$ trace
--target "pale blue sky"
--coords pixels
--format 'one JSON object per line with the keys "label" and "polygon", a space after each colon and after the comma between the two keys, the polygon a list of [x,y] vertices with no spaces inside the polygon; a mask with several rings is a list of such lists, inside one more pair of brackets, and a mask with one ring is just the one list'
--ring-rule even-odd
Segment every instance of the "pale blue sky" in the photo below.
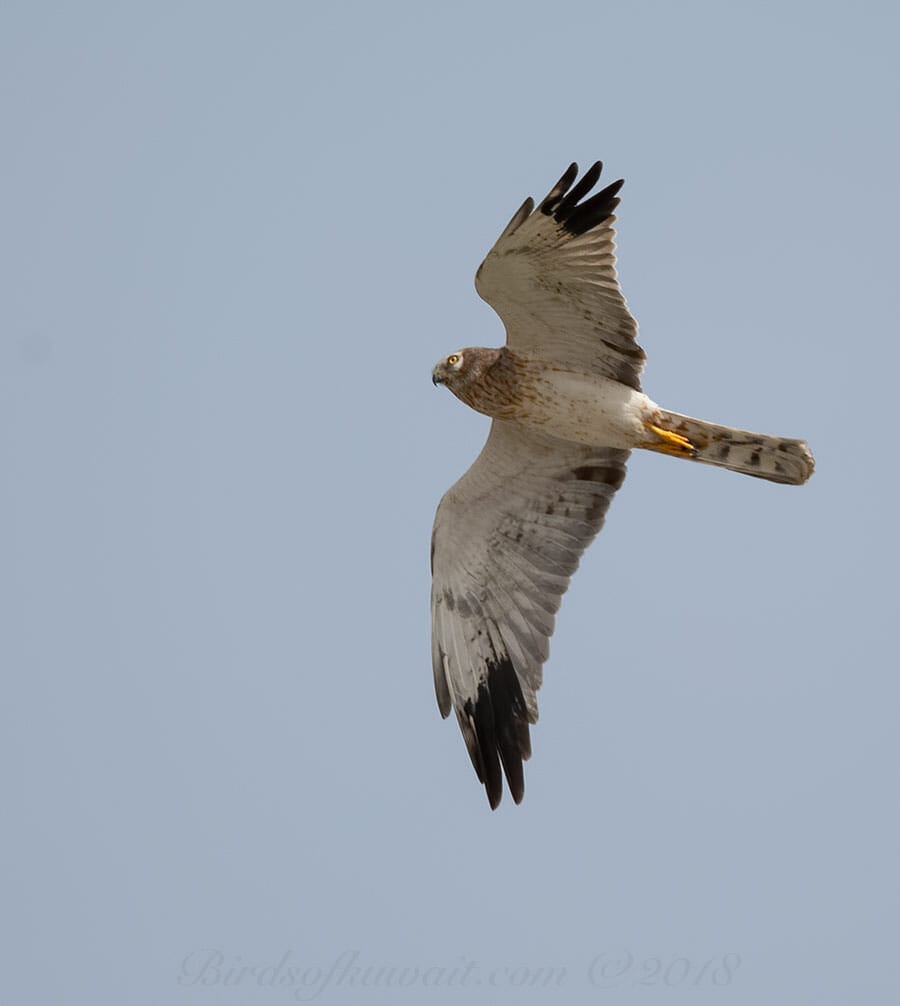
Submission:
{"label": "pale blue sky", "polygon": [[[887,1001],[897,985],[898,897],[897,472],[894,392],[897,372],[898,7],[886,3],[273,3],[7,3],[0,9],[0,273],[0,412],[4,822],[4,1000],[12,1003],[177,1004],[610,1002],[838,1004]],[[650,455],[638,457],[565,601],[545,676],[524,805],[490,813],[454,723],[441,721],[432,694],[428,630],[428,541],[436,501],[479,451],[488,423],[430,384],[433,362],[463,344],[500,344],[503,330],[471,284],[478,262],[525,195],[542,196],[571,159],[626,178],[620,215],[620,276],[649,355],[645,389],[669,408],[811,442],[818,470],[807,488],[791,489]],[[405,967],[409,989],[353,986],[353,966]],[[553,975],[554,992],[510,986]]]}

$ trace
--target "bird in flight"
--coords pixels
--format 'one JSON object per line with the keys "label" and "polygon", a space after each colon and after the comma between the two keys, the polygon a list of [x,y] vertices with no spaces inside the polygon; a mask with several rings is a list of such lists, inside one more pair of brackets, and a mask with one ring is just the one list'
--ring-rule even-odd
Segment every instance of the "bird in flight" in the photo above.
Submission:
{"label": "bird in flight", "polygon": [[561,598],[586,548],[601,529],[611,499],[624,480],[630,450],[641,448],[785,484],[802,485],[812,474],[814,461],[805,441],[753,433],[692,418],[662,408],[642,392],[640,380],[646,356],[636,340],[637,328],[616,278],[613,227],[622,179],[589,196],[603,169],[598,161],[580,179],[574,162],[536,209],[530,197],[519,207],[476,273],[476,291],[504,321],[507,338],[504,348],[460,348],[436,364],[432,377],[468,406],[493,419],[487,441],[469,470],[446,492],[438,506],[432,536],[432,654],[436,698],[444,718],[454,709],[473,765],[493,810],[501,800],[504,776],[516,804],[524,795],[523,763],[531,754],[529,726],[538,720],[537,695]]}

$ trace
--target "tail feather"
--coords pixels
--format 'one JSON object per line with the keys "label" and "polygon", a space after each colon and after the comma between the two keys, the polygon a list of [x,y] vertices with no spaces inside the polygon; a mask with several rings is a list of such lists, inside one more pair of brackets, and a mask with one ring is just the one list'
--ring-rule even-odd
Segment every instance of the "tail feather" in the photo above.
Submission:
{"label": "tail feather", "polygon": [[679,435],[689,441],[694,450],[690,456],[693,460],[779,483],[797,485],[805,483],[814,471],[814,459],[805,441],[778,437],[726,427],[661,409],[658,424],[662,429]]}

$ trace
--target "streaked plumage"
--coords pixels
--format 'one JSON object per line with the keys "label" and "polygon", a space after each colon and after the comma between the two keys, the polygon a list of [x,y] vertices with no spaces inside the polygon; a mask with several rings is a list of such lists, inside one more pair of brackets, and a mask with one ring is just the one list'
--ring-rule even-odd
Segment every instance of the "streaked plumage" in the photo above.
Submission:
{"label": "streaked plumage", "polygon": [[476,273],[476,290],[500,315],[508,334],[505,348],[467,348],[450,355],[434,368],[433,381],[447,385],[465,404],[493,418],[488,440],[476,461],[440,501],[432,538],[432,648],[435,689],[442,716],[454,708],[474,767],[493,809],[501,799],[503,774],[516,803],[524,794],[523,762],[531,755],[529,725],[538,719],[536,698],[560,600],[584,551],[601,528],[612,496],[622,483],[630,449],[642,447],[784,483],[800,484],[811,476],[814,462],[804,442],[721,427],[662,409],[640,390],[645,354],[636,341],[637,329],[616,279],[613,226],[621,180],[589,197],[602,172],[599,161],[574,185],[579,169],[573,163],[536,210],[530,197],[517,211]]}

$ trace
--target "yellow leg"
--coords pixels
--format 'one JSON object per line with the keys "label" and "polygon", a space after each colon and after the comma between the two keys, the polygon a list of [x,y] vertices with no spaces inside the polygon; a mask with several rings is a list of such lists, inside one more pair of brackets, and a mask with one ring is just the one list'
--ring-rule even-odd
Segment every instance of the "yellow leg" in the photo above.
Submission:
{"label": "yellow leg", "polygon": [[659,439],[651,440],[640,445],[645,448],[678,457],[695,457],[696,449],[688,439],[678,434],[645,422],[645,428]]}

